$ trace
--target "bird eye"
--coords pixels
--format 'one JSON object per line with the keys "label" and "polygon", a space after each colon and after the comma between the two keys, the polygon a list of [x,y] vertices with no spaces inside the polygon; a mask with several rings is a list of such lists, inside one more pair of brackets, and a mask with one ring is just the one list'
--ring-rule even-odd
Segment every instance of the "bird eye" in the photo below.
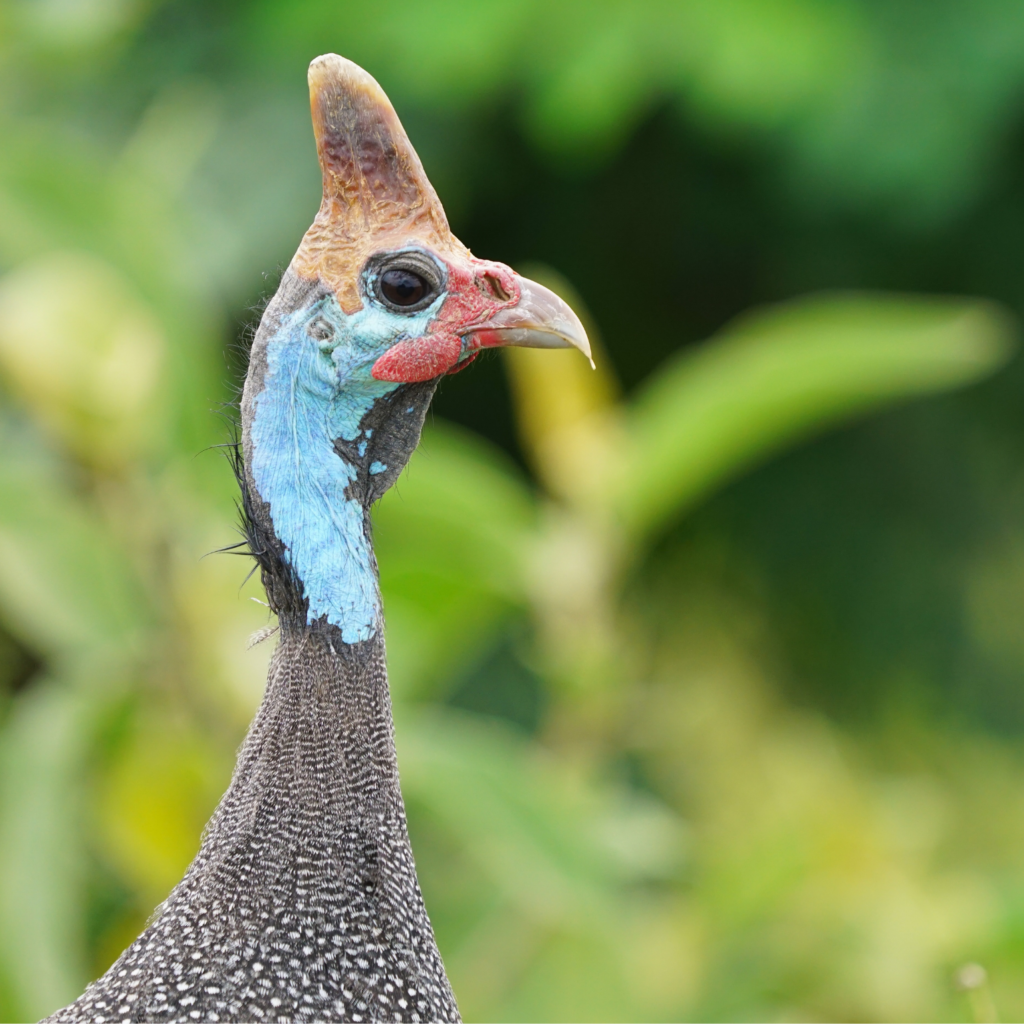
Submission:
{"label": "bird eye", "polygon": [[418,312],[429,307],[443,290],[446,280],[445,267],[425,252],[413,248],[400,251],[381,252],[371,256],[364,270],[363,286],[367,295],[393,312],[408,315]]}
{"label": "bird eye", "polygon": [[384,271],[380,278],[380,292],[386,300],[396,306],[407,307],[420,303],[428,291],[429,285],[420,275],[410,270],[402,268],[394,268]]}

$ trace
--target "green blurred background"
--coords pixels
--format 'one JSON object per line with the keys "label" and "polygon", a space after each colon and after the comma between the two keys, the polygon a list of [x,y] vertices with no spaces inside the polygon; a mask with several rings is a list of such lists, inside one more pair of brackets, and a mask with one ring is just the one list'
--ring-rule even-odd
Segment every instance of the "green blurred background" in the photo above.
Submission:
{"label": "green blurred background", "polygon": [[506,261],[561,289],[585,314],[598,345],[596,374],[575,354],[514,352],[442,382],[421,450],[375,514],[401,767],[419,873],[445,960],[467,1020],[976,1020],[1024,1018],[1024,362],[1012,354],[1024,297],[1024,6],[1014,0],[500,0],[370,3],[292,0],[0,0],[0,1020],[34,1019],[73,998],[134,937],[189,863],[261,693],[272,641],[247,646],[269,617],[244,559],[203,553],[235,542],[234,480],[222,454],[254,324],[320,201],[304,71],[311,57],[333,49],[366,66],[389,92],[461,238],[481,256]]}

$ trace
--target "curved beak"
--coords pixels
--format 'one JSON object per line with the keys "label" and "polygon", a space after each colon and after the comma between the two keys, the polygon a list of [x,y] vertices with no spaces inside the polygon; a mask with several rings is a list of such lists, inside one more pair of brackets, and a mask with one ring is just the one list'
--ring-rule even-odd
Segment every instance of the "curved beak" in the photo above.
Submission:
{"label": "curved beak", "polygon": [[463,338],[467,356],[485,348],[504,346],[539,348],[575,348],[585,355],[594,368],[589,341],[582,324],[569,305],[551,290],[527,278],[515,275],[520,294],[519,300],[515,305],[501,310],[486,322],[468,332]]}

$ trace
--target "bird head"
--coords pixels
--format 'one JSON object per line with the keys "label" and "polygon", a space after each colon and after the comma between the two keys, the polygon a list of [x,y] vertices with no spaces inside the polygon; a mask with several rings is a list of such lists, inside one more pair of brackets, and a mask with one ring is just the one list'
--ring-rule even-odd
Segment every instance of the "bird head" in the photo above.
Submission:
{"label": "bird head", "polygon": [[342,316],[354,318],[350,333],[376,345],[369,371],[378,382],[411,383],[435,379],[468,363],[480,348],[509,343],[545,347],[574,345],[590,356],[586,334],[572,310],[550,291],[517,275],[504,264],[478,259],[451,233],[444,211],[387,97],[375,80],[358,66],[332,53],[313,60],[309,70],[312,115],[323,179],[323,202],[292,263],[296,274],[327,284]]}
{"label": "bird head", "polygon": [[576,315],[558,296],[503,264],[477,258],[452,234],[442,207],[385,93],[367,72],[340,56],[329,54],[316,58],[308,68],[312,115],[323,184],[322,203],[263,318],[253,346],[242,406],[246,481],[256,501],[257,517],[265,519],[310,599],[310,618],[345,594],[316,598],[316,582],[334,545],[340,552],[326,572],[343,572],[344,554],[359,548],[364,531],[364,509],[396,479],[418,441],[427,406],[441,377],[466,367],[482,349],[499,346],[574,347],[591,357],[586,334]]}

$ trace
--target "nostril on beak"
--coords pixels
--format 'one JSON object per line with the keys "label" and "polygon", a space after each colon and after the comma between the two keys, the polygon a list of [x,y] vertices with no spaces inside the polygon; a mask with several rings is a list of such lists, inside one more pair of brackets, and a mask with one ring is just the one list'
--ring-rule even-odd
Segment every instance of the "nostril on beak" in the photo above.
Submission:
{"label": "nostril on beak", "polygon": [[499,277],[492,274],[483,274],[477,280],[478,287],[486,294],[502,302],[507,302],[512,297],[504,287]]}
{"label": "nostril on beak", "polygon": [[[512,346],[546,348],[575,347],[586,356],[593,366],[589,342],[584,327],[567,303],[549,289],[529,279],[516,275],[511,283],[519,297],[515,305],[506,306],[480,325],[469,329],[467,342],[469,351],[498,346]],[[477,279],[478,283],[484,278],[494,280],[498,275],[482,274]],[[498,283],[504,293],[509,293],[499,279]]]}

